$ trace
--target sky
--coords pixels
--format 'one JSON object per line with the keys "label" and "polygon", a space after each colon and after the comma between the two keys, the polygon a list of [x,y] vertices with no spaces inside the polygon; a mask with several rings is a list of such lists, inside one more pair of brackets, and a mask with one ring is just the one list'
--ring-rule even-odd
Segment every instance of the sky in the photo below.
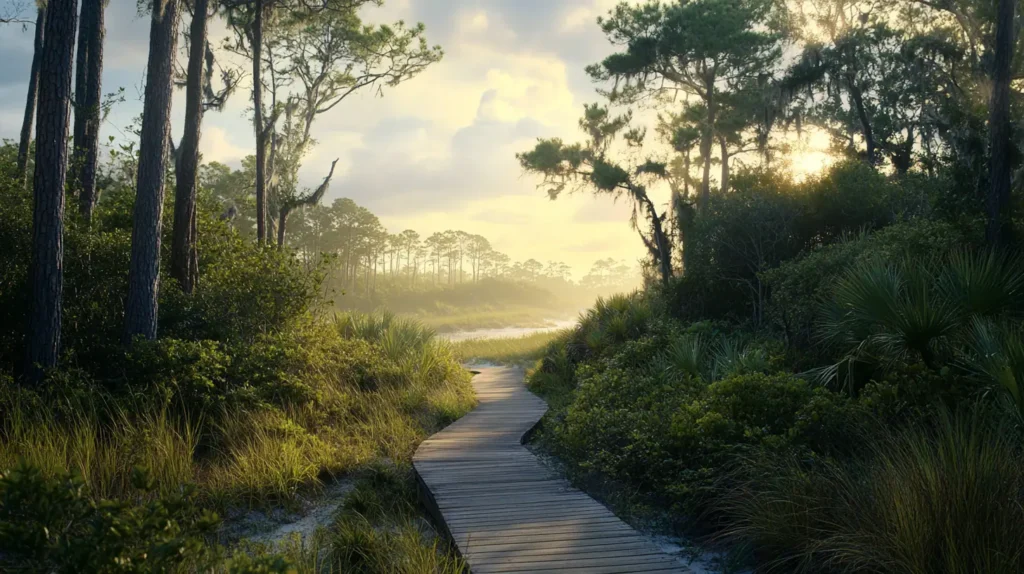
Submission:
{"label": "sky", "polygon": [[[601,99],[583,69],[613,51],[595,21],[618,0],[387,0],[383,6],[363,9],[363,20],[373,23],[424,22],[429,43],[443,46],[445,57],[412,80],[378,94],[367,92],[353,96],[317,120],[312,133],[318,143],[304,162],[299,183],[313,188],[321,181],[334,158],[340,159],[325,202],[347,196],[374,212],[392,233],[412,228],[424,235],[451,228],[487,236],[493,247],[517,260],[563,261],[573,267],[575,278],[581,277],[595,260],[611,257],[633,263],[644,256],[643,244],[628,224],[631,207],[625,202],[579,192],[551,201],[534,176],[523,174],[514,153],[530,149],[538,137],[581,138],[577,124],[584,104]],[[136,0],[111,0],[106,14],[107,30],[103,82],[104,93],[124,87],[127,100],[114,108],[101,131],[101,142],[111,136],[124,141],[127,127],[140,112],[148,44],[149,19],[136,13]],[[0,138],[18,139],[32,51],[32,29],[8,24],[0,32]],[[250,90],[243,86],[220,112],[208,112],[204,119],[201,149],[204,161],[216,161],[235,166],[255,148],[249,115]],[[173,105],[172,130],[177,140],[182,130],[183,90],[177,91]],[[217,44],[228,34],[222,22],[211,25],[211,40]]]}

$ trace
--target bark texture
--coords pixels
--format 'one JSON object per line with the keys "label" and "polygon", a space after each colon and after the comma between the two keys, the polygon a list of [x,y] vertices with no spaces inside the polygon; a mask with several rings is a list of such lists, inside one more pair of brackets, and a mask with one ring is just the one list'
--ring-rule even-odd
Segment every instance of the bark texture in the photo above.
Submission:
{"label": "bark texture", "polygon": [[43,48],[39,69],[36,157],[34,176],[33,241],[30,277],[32,290],[28,334],[28,373],[31,380],[40,380],[44,369],[57,365],[60,349],[62,291],[64,190],[67,165],[67,144],[75,31],[77,19],[77,0],[49,0],[44,36],[49,39]]}
{"label": "bark texture", "polygon": [[1012,57],[1014,49],[1014,26],[1015,0],[1000,0],[998,5],[995,52],[993,66],[992,89],[989,124],[990,136],[990,187],[986,203],[987,218],[986,239],[989,245],[995,247],[1007,247],[1014,241],[1010,202],[1011,196],[1011,159],[1010,90]]}
{"label": "bark texture", "polygon": [[32,128],[36,112],[39,72],[42,55],[45,32],[46,12],[45,8],[39,8],[37,14],[34,38],[34,49],[23,121],[20,137],[19,151],[17,161],[17,171],[23,181],[27,181],[27,165],[31,142]]}
{"label": "bark texture", "polygon": [[136,199],[134,207],[131,255],[128,292],[125,314],[124,342],[129,342],[135,336],[140,335],[153,340],[157,334],[158,291],[161,237],[161,221],[169,142],[173,62],[175,52],[179,0],[154,0],[153,6],[142,127],[140,141]]}
{"label": "bark texture", "polygon": [[266,179],[266,130],[263,122],[262,103],[262,86],[261,75],[263,31],[263,0],[256,0],[254,8],[254,18],[252,26],[251,39],[252,44],[254,125],[256,141],[256,175],[255,190],[256,196],[257,242],[261,244],[267,241],[267,216]]}
{"label": "bark texture", "polygon": [[207,45],[208,0],[196,0],[189,33],[190,43],[186,85],[185,124],[176,167],[176,181],[170,275],[176,279],[184,292],[188,294],[192,293],[198,281],[197,225],[197,176],[199,161],[199,147],[204,110],[203,89],[206,79],[204,61]]}
{"label": "bark texture", "polygon": [[79,210],[86,221],[90,220],[97,200],[96,175],[98,156],[98,141],[102,92],[101,81],[103,61],[103,45],[105,33],[104,18],[104,0],[83,0],[79,26],[76,71],[74,141],[74,151],[72,165],[73,188],[79,193]]}

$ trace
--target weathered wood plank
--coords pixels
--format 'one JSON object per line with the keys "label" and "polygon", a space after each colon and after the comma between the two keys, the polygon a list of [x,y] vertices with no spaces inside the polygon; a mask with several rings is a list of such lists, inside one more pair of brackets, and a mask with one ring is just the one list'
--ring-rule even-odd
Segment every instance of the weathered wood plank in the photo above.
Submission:
{"label": "weathered wood plank", "polygon": [[524,388],[522,370],[502,367],[481,369],[473,381],[479,404],[474,411],[424,442],[414,455],[414,467],[433,512],[475,574],[559,573],[576,574],[683,573],[689,570],[661,550],[615,516],[608,509],[555,475],[520,444],[525,433],[529,432],[546,411],[547,404]]}

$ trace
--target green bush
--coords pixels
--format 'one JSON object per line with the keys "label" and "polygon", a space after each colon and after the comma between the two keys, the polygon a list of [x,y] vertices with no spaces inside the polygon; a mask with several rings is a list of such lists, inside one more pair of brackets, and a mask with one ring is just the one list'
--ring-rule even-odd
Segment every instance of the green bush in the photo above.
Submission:
{"label": "green bush", "polygon": [[210,542],[219,523],[217,515],[200,509],[196,502],[196,492],[193,487],[179,485],[176,494],[156,496],[150,475],[143,469],[134,470],[132,480],[138,496],[133,500],[98,500],[91,496],[81,479],[75,473],[47,477],[35,467],[21,463],[0,474],[0,548],[0,568],[11,571],[71,573],[92,572],[134,574],[204,572],[222,572],[234,574],[289,574],[296,571],[283,556],[267,553],[255,556],[239,552],[228,557],[224,547]]}
{"label": "green bush", "polygon": [[816,244],[825,244],[833,242],[851,231],[878,229],[896,220],[898,213],[899,188],[893,181],[872,167],[861,161],[848,160],[835,164],[822,174],[804,184],[806,209],[801,222],[802,234]]}
{"label": "green bush", "polygon": [[[704,395],[678,414],[673,421],[673,436],[687,450],[694,448],[720,450],[732,445],[747,443],[780,446],[793,443],[829,445],[832,441],[822,439],[834,431],[835,423],[832,416],[822,417],[822,413],[836,414],[845,402],[841,397],[819,388],[813,388],[805,381],[785,373],[766,375],[758,373],[730,377],[709,385]],[[832,410],[829,405],[838,407]]]}
{"label": "green bush", "polygon": [[820,303],[830,298],[837,280],[851,269],[868,260],[894,261],[904,257],[925,260],[935,259],[963,246],[965,238],[955,227],[945,223],[923,220],[913,220],[887,227],[874,233],[851,236],[814,250],[803,256],[792,259],[764,273],[763,277],[771,294],[767,315],[786,335],[789,342],[799,353],[810,354],[809,361],[828,360],[816,348],[814,338]]}
{"label": "green bush", "polygon": [[598,472],[614,480],[621,481],[649,490],[656,490],[675,473],[678,463],[670,453],[669,432],[673,413],[684,405],[686,397],[677,383],[617,367],[608,367],[600,371],[584,364],[578,370],[578,385],[571,403],[565,411],[564,419],[555,430],[558,450],[584,471]]}
{"label": "green bush", "polygon": [[[4,550],[0,555],[0,566],[14,570],[57,572],[79,572],[84,571],[138,573],[184,571],[190,569],[201,570],[215,563],[216,555],[203,539],[212,533],[218,521],[215,515],[195,511],[192,492],[187,489],[180,495],[155,499],[142,503],[91,500],[78,476],[70,475],[47,479],[35,468],[21,464],[0,475],[0,545]],[[135,486],[143,493],[153,489],[146,474],[140,470],[134,477]]]}
{"label": "green bush", "polygon": [[[208,339],[231,343],[236,342],[249,343],[261,336],[290,328],[303,319],[316,303],[325,272],[320,268],[307,269],[288,252],[270,248],[262,248],[244,238],[221,222],[210,221],[200,237],[200,280],[195,293],[190,297],[173,288],[161,289],[161,330],[168,336],[186,339]],[[165,278],[166,285],[173,285],[173,280]]]}
{"label": "green bush", "polygon": [[859,385],[856,376],[858,363],[883,368],[895,362],[920,360],[933,369],[955,366],[969,344],[972,324],[998,316],[1010,320],[1019,314],[1024,300],[1024,276],[1018,258],[985,252],[973,254],[957,251],[938,261],[903,259],[891,262],[871,258],[849,270],[835,284],[832,300],[821,304],[822,318],[819,325],[822,338],[840,358],[840,362],[817,371],[823,381],[838,382],[853,392]]}
{"label": "green bush", "polygon": [[574,370],[574,389],[551,380],[559,375],[539,369],[531,374],[531,388],[562,385],[561,398],[553,407],[545,432],[545,440],[578,471],[599,475],[648,495],[665,498],[686,512],[702,508],[721,493],[721,481],[728,477],[730,468],[751,450],[797,451],[809,456],[824,456],[847,448],[852,430],[864,422],[866,410],[844,397],[784,373],[771,375],[737,368],[733,374],[715,382],[673,365],[673,345],[692,339],[693,333],[649,337],[623,344],[617,354],[607,359],[582,363]]}

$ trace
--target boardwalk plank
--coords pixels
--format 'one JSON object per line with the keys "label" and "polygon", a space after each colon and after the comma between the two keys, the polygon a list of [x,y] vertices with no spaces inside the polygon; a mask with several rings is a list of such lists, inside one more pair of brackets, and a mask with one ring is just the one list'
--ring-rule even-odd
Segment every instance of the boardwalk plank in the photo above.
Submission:
{"label": "boardwalk plank", "polygon": [[477,409],[424,442],[413,456],[414,467],[436,518],[443,524],[474,574],[560,573],[573,574],[623,574],[640,573],[681,574],[689,570],[620,520],[605,507],[552,473],[521,444],[523,435],[530,431],[548,409],[543,401],[525,389],[520,368],[482,368],[473,380],[479,403]]}

